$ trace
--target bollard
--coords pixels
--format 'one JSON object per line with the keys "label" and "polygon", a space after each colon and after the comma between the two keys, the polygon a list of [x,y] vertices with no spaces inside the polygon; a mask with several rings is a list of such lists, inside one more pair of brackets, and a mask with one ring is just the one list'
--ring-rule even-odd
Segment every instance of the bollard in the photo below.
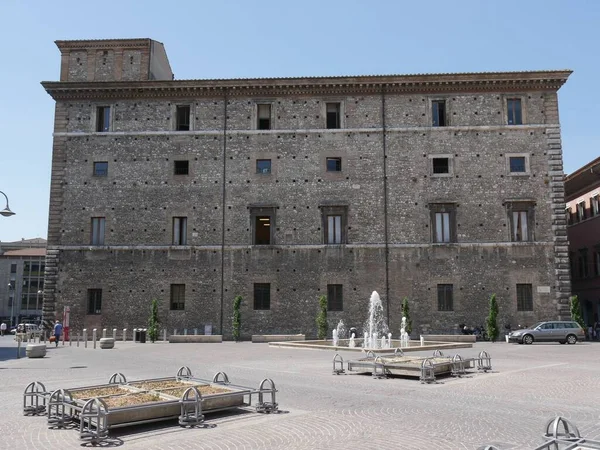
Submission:
{"label": "bollard", "polygon": [[198,329],[196,328],[194,328],[194,335],[198,335],[197,334]]}
{"label": "bollard", "polygon": [[185,328],[184,331],[184,335],[187,335],[187,328]]}
{"label": "bollard", "polygon": [[61,334],[62,342],[63,347],[65,344],[65,334],[64,332]]}
{"label": "bollard", "polygon": [[70,336],[69,342],[69,346],[72,346],[72,336]]}
{"label": "bollard", "polygon": [[127,334],[127,330],[125,327],[123,330],[123,342],[125,342],[127,338],[126,339]]}
{"label": "bollard", "polygon": [[113,328],[113,340],[117,341],[116,340],[117,330],[116,328]]}
{"label": "bollard", "polygon": [[166,341],[167,339],[167,331],[165,328],[163,331],[163,341]]}
{"label": "bollard", "polygon": [[135,342],[135,339],[136,331],[139,329],[135,328],[134,327],[133,332],[132,341]]}
{"label": "bollard", "polygon": [[84,347],[87,348],[87,329],[83,329],[83,335]]}
{"label": "bollard", "polygon": [[77,347],[79,347],[80,341],[80,337],[78,332],[77,334]]}
{"label": "bollard", "polygon": [[174,329],[173,335],[177,335],[177,329]]}
{"label": "bollard", "polygon": [[21,340],[21,338],[19,337],[17,337],[17,359],[20,359]]}
{"label": "bollard", "polygon": [[106,338],[107,329],[105,328],[103,328],[102,334],[102,338]]}
{"label": "bollard", "polygon": [[424,346],[424,338],[421,334],[420,336],[420,345],[423,346]]}
{"label": "bollard", "polygon": [[95,328],[94,327],[92,337],[93,343],[93,347],[95,350],[96,346],[97,334],[97,329]]}

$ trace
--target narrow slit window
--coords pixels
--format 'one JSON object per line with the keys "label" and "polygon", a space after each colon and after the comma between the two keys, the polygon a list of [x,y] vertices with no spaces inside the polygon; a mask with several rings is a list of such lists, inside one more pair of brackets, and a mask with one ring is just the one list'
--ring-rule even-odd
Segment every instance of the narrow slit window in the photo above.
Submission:
{"label": "narrow slit window", "polygon": [[254,310],[270,310],[270,283],[254,283]]}
{"label": "narrow slit window", "polygon": [[96,132],[106,132],[110,131],[110,107],[108,106],[97,107],[97,114],[96,121],[97,119],[96,128]]}
{"label": "narrow slit window", "polygon": [[432,127],[442,127],[446,126],[446,102],[443,100],[432,101]]}
{"label": "narrow slit window", "polygon": [[170,301],[170,310],[185,310],[185,284],[171,284]]}
{"label": "narrow slit window", "polygon": [[508,125],[522,125],[522,114],[521,99],[515,98],[507,99],[507,121]]}
{"label": "narrow slit window", "polygon": [[532,284],[516,284],[517,292],[517,311],[533,311],[533,305]]}
{"label": "narrow slit window", "polygon": [[91,245],[104,245],[105,227],[105,217],[95,217],[91,219],[91,226],[92,230],[91,237]]}
{"label": "narrow slit window", "polygon": [[187,217],[173,217],[173,245],[187,245]]}
{"label": "narrow slit window", "polygon": [[257,104],[257,128],[260,130],[271,130],[271,104]]}
{"label": "narrow slit window", "polygon": [[343,285],[339,284],[328,284],[327,287],[328,294],[327,297],[328,307],[328,311],[343,311]]}
{"label": "narrow slit window", "polygon": [[96,315],[101,314],[102,304],[102,289],[88,289],[88,302],[87,315]]}
{"label": "narrow slit window", "polygon": [[256,216],[255,221],[255,238],[254,245],[271,245],[271,216]]}
{"label": "narrow slit window", "polygon": [[176,106],[176,131],[190,131],[190,115],[191,111],[189,105]]}
{"label": "narrow slit window", "polygon": [[328,215],[327,218],[327,244],[342,244],[342,215]]}
{"label": "narrow slit window", "polygon": [[436,243],[446,243],[450,242],[450,213],[446,212],[440,212],[435,214],[436,222]]}
{"label": "narrow slit window", "polygon": [[438,311],[453,311],[453,284],[437,284],[438,304]]}

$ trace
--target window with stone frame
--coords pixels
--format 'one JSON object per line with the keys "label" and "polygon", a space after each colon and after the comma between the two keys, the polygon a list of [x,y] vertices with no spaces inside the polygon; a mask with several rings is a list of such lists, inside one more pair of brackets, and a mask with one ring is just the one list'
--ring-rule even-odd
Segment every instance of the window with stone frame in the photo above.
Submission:
{"label": "window with stone frame", "polygon": [[600,276],[600,246],[597,246],[594,248],[593,257],[594,276]]}
{"label": "window with stone frame", "polygon": [[590,208],[591,216],[595,217],[596,216],[600,214],[600,201],[599,194],[594,194],[594,195],[590,197]]}
{"label": "window with stone frame", "polygon": [[87,315],[96,315],[101,314],[102,310],[102,289],[87,289]]}
{"label": "window with stone frame", "polygon": [[105,217],[91,217],[91,240],[90,245],[104,245],[105,237]]}
{"label": "window with stone frame", "polygon": [[506,202],[507,211],[509,224],[510,224],[510,240],[513,242],[529,242],[534,241],[535,208],[535,203],[530,201],[517,201],[513,202]]}
{"label": "window with stone frame", "polygon": [[326,105],[326,129],[337,129],[341,128],[341,103],[337,102],[327,102]]}
{"label": "window with stone frame", "polygon": [[586,219],[586,214],[585,201],[582,201],[578,202],[576,207],[577,209],[577,218],[579,222],[580,222]]}
{"label": "window with stone frame", "polygon": [[328,311],[343,311],[343,285],[339,284],[327,284],[327,290],[328,294],[327,297],[327,303]]}
{"label": "window with stone frame", "polygon": [[271,165],[272,167],[271,159],[257,159],[256,162],[256,173],[259,174],[270,174],[271,172]]}
{"label": "window with stone frame", "polygon": [[99,106],[96,110],[96,132],[110,132],[111,110],[110,106]]}
{"label": "window with stone frame", "polygon": [[190,105],[177,105],[176,108],[176,128],[175,126],[176,131],[190,131],[190,125],[191,109]]}
{"label": "window with stone frame", "polygon": [[108,162],[106,161],[98,161],[93,163],[93,176],[98,177],[106,177],[108,174]]}
{"label": "window with stone frame", "polygon": [[446,126],[446,100],[433,100],[431,104],[432,104],[432,127],[442,127]]}
{"label": "window with stone frame", "polygon": [[254,283],[254,310],[270,310],[270,283]]}
{"label": "window with stone frame", "polygon": [[170,284],[170,310],[185,310],[185,284]]}
{"label": "window with stone frame", "polygon": [[270,130],[272,127],[272,105],[267,103],[263,104],[257,104],[257,130]]}
{"label": "window with stone frame", "polygon": [[173,236],[172,245],[187,245],[187,217],[173,217]]}
{"label": "window with stone frame", "polygon": [[339,245],[347,243],[347,206],[343,205],[329,205],[327,206],[321,206],[323,237],[323,243],[327,245]]}
{"label": "window with stone frame", "polygon": [[507,125],[519,125],[523,124],[522,115],[522,107],[520,98],[509,98],[505,101],[507,101]]}
{"label": "window with stone frame", "polygon": [[342,170],[342,158],[340,157],[327,157],[326,160],[326,171],[329,172],[341,172]]}
{"label": "window with stone frame", "polygon": [[175,160],[174,163],[174,175],[189,175],[189,160]]}
{"label": "window with stone frame", "polygon": [[433,203],[429,205],[431,216],[432,242],[435,243],[452,243],[457,242],[456,221],[456,204],[452,203]]}
{"label": "window with stone frame", "polygon": [[533,311],[533,295],[532,284],[516,284],[517,300],[517,311]]}
{"label": "window with stone frame", "polygon": [[453,311],[453,284],[438,284],[437,289],[438,311]]}
{"label": "window with stone frame", "polygon": [[275,229],[276,207],[252,207],[250,210],[250,214],[252,234],[252,245],[275,245],[274,233]]}

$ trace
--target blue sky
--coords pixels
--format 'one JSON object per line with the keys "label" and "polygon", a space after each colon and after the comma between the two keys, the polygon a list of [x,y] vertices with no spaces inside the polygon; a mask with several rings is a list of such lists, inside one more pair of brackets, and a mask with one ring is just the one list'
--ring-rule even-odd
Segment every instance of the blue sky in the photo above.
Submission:
{"label": "blue sky", "polygon": [[599,43],[600,1],[590,0],[480,0],[376,1],[335,0],[275,1],[219,1],[184,0],[170,1],[0,0],[0,37],[3,44],[0,74],[0,190],[8,194],[11,209],[18,214],[9,218],[0,217],[0,242],[46,236],[48,212],[54,102],[38,83],[43,80],[58,80],[61,55],[53,42],[58,39],[151,38],[164,43],[176,78],[227,78],[500,71],[552,69],[571,69],[575,71],[559,94],[565,170],[568,174],[600,155],[600,91],[597,87],[600,73]]}

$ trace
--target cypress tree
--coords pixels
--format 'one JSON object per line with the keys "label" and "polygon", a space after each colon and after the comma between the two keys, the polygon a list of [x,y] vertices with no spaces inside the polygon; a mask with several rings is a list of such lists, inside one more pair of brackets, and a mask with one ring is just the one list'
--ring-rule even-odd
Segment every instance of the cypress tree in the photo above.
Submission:
{"label": "cypress tree", "polygon": [[581,307],[577,295],[571,297],[570,302],[571,318],[578,323],[587,334],[587,328],[584,321],[581,311]]}
{"label": "cypress tree", "polygon": [[153,298],[151,306],[151,313],[148,324],[148,337],[152,343],[158,340],[159,331],[158,326],[159,326],[158,307],[158,303],[156,299]]}
{"label": "cypress tree", "polygon": [[233,311],[234,309],[233,317],[232,330],[233,338],[237,343],[240,339],[241,321],[240,305],[241,307],[242,297],[238,295],[234,298]]}
{"label": "cypress tree", "polygon": [[498,324],[497,326],[498,305],[496,299],[496,294],[491,294],[489,302],[489,314],[486,321],[486,329],[489,340],[493,342],[497,340],[499,333]]}
{"label": "cypress tree", "polygon": [[327,297],[323,295],[319,297],[319,312],[316,319],[318,335],[318,339],[323,340],[327,338],[328,329],[327,314]]}

